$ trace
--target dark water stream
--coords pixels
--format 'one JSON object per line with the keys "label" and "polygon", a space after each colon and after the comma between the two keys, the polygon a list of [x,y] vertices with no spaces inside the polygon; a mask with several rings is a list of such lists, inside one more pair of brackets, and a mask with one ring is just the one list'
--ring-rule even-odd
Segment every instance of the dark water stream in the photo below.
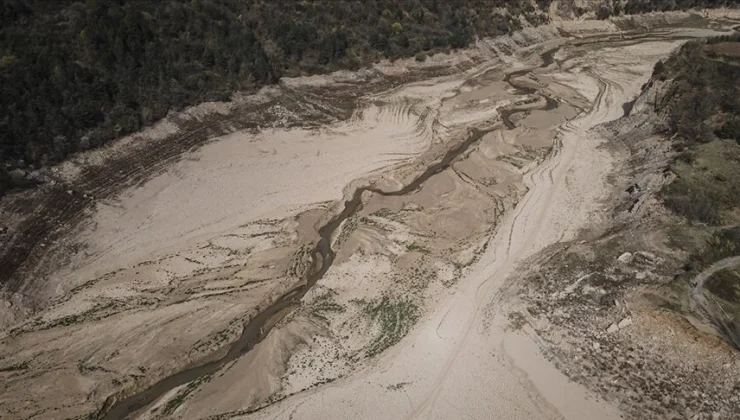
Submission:
{"label": "dark water stream", "polygon": [[[319,239],[311,253],[312,261],[301,285],[281,297],[275,302],[247,322],[239,338],[231,344],[226,355],[217,360],[187,368],[157,382],[140,392],[119,400],[113,396],[108,398],[102,407],[93,417],[99,419],[109,420],[124,419],[152,403],[170,390],[210,374],[214,374],[227,364],[241,357],[264,339],[279,316],[287,313],[286,309],[298,306],[301,298],[324,276],[334,262],[335,253],[331,246],[331,237],[342,223],[362,209],[362,194],[367,191],[386,196],[401,196],[418,190],[426,180],[449,167],[452,162],[493,129],[482,130],[473,128],[469,130],[468,136],[461,144],[450,150],[437,162],[430,166],[426,170],[407,185],[396,191],[386,191],[370,186],[357,189],[350,200],[345,202],[343,210],[318,230]],[[535,94],[537,89],[516,83],[515,78],[530,72],[532,67],[507,74],[504,80],[523,94]],[[508,117],[525,109],[499,110],[505,126],[510,129],[516,127]],[[542,67],[547,67],[553,62],[552,58],[558,47],[542,54]],[[552,109],[557,107],[557,101],[541,94],[546,100],[546,106],[542,109]]]}

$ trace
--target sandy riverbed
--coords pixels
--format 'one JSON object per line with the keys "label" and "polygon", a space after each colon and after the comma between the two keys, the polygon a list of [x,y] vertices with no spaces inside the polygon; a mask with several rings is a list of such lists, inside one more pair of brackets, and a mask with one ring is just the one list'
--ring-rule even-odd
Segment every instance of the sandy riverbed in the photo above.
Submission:
{"label": "sandy riverbed", "polygon": [[600,148],[603,140],[593,127],[622,116],[621,104],[634,97],[651,73],[653,63],[679,45],[677,41],[659,41],[621,47],[596,48],[575,59],[569,59],[567,48],[562,54],[564,61],[560,69],[541,70],[542,78],[557,81],[583,94],[593,106],[559,128],[559,146],[539,165],[524,173],[518,182],[527,190],[516,207],[500,221],[493,237],[477,262],[464,272],[454,288],[443,294],[413,332],[396,347],[361,370],[327,386],[295,395],[260,412],[254,418],[315,418],[322,415],[337,418],[482,418],[620,418],[616,408],[600,400],[584,388],[573,383],[548,363],[538,351],[537,340],[520,331],[513,331],[505,314],[506,302],[497,300],[497,291],[520,262],[551,244],[572,238],[580,228],[599,219],[600,200],[608,189],[607,176],[610,172],[611,158],[607,150]]}
{"label": "sandy riverbed", "polygon": [[[371,184],[390,192],[407,183],[467,135],[468,128],[491,129],[476,145],[413,192],[403,196],[365,195],[363,209],[343,224],[333,241],[338,259],[325,277],[304,297],[298,310],[288,315],[250,352],[209,377],[173,390],[138,414],[143,418],[201,418],[221,414],[259,418],[560,418],[619,418],[619,410],[568,379],[544,358],[532,332],[513,329],[498,291],[522,261],[554,243],[573,238],[580,228],[597,220],[612,161],[595,126],[622,116],[622,104],[634,98],[655,64],[683,42],[675,37],[708,36],[711,30],[665,30],[648,40],[607,38],[578,47],[549,26],[494,40],[482,40],[472,49],[419,64],[411,60],[377,66],[372,80],[395,80],[419,70],[421,75],[359,95],[346,93],[340,98],[353,112],[316,127],[270,127],[221,135],[140,185],[96,204],[95,210],[70,240],[81,249],[50,275],[32,278],[24,288],[45,297],[43,310],[27,316],[16,306],[4,308],[3,367],[24,367],[7,370],[0,411],[12,417],[66,418],[96,411],[108,395],[136,392],[186,365],[219,357],[251,316],[299,283],[309,261],[306,251],[316,240],[317,231],[357,186]],[[357,76],[342,74],[285,81],[277,94],[330,87],[340,90]],[[530,69],[515,82],[538,92],[524,95],[504,80],[507,72]],[[504,109],[514,109],[512,130],[504,128],[500,116]],[[558,47],[553,64],[543,66],[540,54]],[[74,178],[79,171],[63,166],[60,176]],[[546,96],[558,101],[557,109],[544,109]],[[279,100],[270,114],[284,115]],[[41,261],[52,267],[54,252]],[[608,36],[617,28],[598,26]]]}

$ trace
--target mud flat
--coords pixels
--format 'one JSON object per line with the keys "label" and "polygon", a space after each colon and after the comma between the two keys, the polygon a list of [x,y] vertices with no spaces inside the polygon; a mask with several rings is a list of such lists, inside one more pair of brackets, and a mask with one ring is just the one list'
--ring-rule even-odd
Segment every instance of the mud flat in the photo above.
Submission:
{"label": "mud flat", "polygon": [[[163,141],[157,132],[128,140],[55,169],[57,184],[71,188],[62,195],[90,201],[85,215],[63,219],[70,229],[33,246],[25,263],[17,263],[3,312],[0,412],[10,417],[60,418],[93,414],[101,418],[263,418],[376,418],[483,417],[496,412],[503,418],[619,418],[620,411],[562,373],[544,357],[533,329],[516,329],[504,286],[529,258],[559,242],[571,240],[584,225],[598,222],[614,161],[597,126],[623,116],[622,104],[634,98],[655,64],[689,37],[711,35],[711,29],[664,29],[650,36],[613,36],[614,26],[584,42],[562,37],[556,27],[542,27],[495,40],[482,40],[472,49],[417,64],[412,60],[382,64],[363,72],[291,80],[229,105],[207,104],[158,127],[166,136],[214,119],[211,132],[164,166],[139,169],[140,186],[85,189],[90,165],[108,162],[131,148],[146,160],[146,151]],[[238,119],[249,109],[262,112],[250,127]]]}
{"label": "mud flat", "polygon": [[[356,372],[353,360],[360,351],[330,338],[335,331],[351,336],[362,322],[354,320],[347,309],[330,321],[329,334],[304,348],[296,363],[289,362],[287,385],[281,384],[295,393],[295,382],[308,389],[248,416],[246,411],[231,411],[231,415],[259,418],[315,418],[330,410],[330,417],[386,418],[483,417],[495,412],[503,418],[620,418],[619,408],[595,397],[592,392],[573,382],[547,362],[539,350],[538,339],[532,328],[523,328],[511,314],[510,295],[501,291],[506,279],[516,275],[526,261],[559,242],[572,240],[584,226],[600,222],[603,200],[610,190],[608,178],[615,162],[598,127],[623,115],[622,104],[636,96],[652,71],[654,62],[670,53],[683,42],[670,36],[690,36],[690,31],[668,35],[664,39],[585,46],[564,45],[554,56],[559,65],[530,71],[526,79],[560,92],[559,101],[568,102],[566,93],[573,92],[587,100],[588,105],[571,102],[581,113],[565,122],[559,121],[546,157],[523,169],[519,178],[511,184],[521,188],[511,206],[494,222],[493,236],[479,247],[475,262],[454,275],[454,287],[447,289],[428,286],[431,291],[426,310],[417,317],[416,326],[397,346]],[[334,280],[329,272],[326,288],[338,303],[349,286],[367,288],[358,294],[372,296],[366,289],[380,286],[380,277],[363,277],[360,286],[348,278]],[[311,389],[305,377],[333,378],[340,377],[329,385]],[[374,294],[382,302],[397,285],[391,280],[383,291]],[[328,371],[344,364],[349,364],[345,378]],[[205,416],[205,411],[188,411],[187,401],[183,406],[183,416]],[[367,257],[357,256],[345,264],[362,266]],[[412,319],[401,307],[393,313]],[[196,394],[192,402],[203,407],[205,399],[198,403]],[[439,245],[429,247],[432,256]],[[454,166],[465,167],[464,160]],[[307,368],[312,374],[299,373]],[[212,387],[220,387],[216,378]]]}
{"label": "mud flat", "polygon": [[[0,405],[11,416],[67,417],[100,410],[103,400],[113,401],[147,387],[185,368],[221,359],[252,318],[301,285],[316,262],[312,253],[323,226],[339,211],[343,191],[372,176],[379,189],[384,183],[381,173],[401,166],[411,180],[467,139],[468,124],[495,125],[497,109],[520,100],[520,95],[502,91],[484,101],[448,102],[468,90],[464,82],[491,69],[496,46],[487,44],[463,54],[433,58],[426,63],[385,64],[359,74],[338,73],[328,77],[287,80],[279,87],[266,89],[254,97],[238,98],[232,105],[207,104],[165,121],[159,126],[55,169],[50,194],[62,187],[57,204],[66,211],[62,217],[52,211],[35,222],[41,230],[53,216],[60,228],[37,241],[26,262],[6,259],[4,268],[18,267],[3,289],[8,303],[2,306],[4,372],[9,372]],[[210,137],[202,147],[185,152],[176,163],[150,169],[145,160],[161,145],[221,131],[235,131],[225,137]],[[91,185],[92,174],[113,164],[128,165],[120,171],[143,183],[118,192],[102,178]],[[523,46],[556,36],[552,31],[520,36]],[[241,118],[250,119],[260,130],[246,128]],[[81,214],[71,215],[81,201],[87,203]],[[43,390],[60,389],[53,399]],[[33,216],[14,227],[21,230]],[[260,110],[258,117],[244,112]]]}

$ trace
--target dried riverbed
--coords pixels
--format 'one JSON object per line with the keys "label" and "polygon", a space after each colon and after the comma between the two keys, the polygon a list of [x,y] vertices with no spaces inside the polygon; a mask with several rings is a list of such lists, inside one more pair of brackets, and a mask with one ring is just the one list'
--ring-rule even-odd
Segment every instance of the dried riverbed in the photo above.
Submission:
{"label": "dried riverbed", "polygon": [[[61,418],[95,413],[99,418],[321,417],[428,418],[432,412],[450,418],[495,411],[508,418],[563,417],[615,418],[619,412],[550,366],[530,337],[508,329],[507,316],[495,302],[502,285],[525,259],[551,245],[572,238],[577,230],[596,219],[612,161],[595,126],[623,116],[622,104],[634,98],[655,63],[689,37],[706,35],[712,31],[692,28],[614,35],[616,28],[604,22],[603,34],[591,33],[587,42],[563,37],[563,28],[545,27],[494,40],[481,40],[473,49],[421,63],[404,61],[357,73],[290,80],[229,105],[209,104],[156,128],[148,137],[121,142],[56,169],[57,185],[71,186],[66,196],[87,200],[88,212],[65,219],[70,230],[45,237],[16,272],[4,313],[2,372],[6,377],[0,411],[11,417]],[[85,189],[91,165],[123,160],[131,143],[142,157],[165,136],[198,127],[198,122],[215,121],[206,146],[141,175],[142,185],[105,194]],[[247,128],[233,116],[257,107],[263,120]],[[568,389],[569,400],[553,398],[561,389]]]}

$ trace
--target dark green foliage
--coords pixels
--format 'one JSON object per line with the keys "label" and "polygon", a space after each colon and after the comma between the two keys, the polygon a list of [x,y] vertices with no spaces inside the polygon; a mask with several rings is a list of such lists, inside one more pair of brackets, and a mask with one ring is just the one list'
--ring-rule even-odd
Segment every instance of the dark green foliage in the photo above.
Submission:
{"label": "dark green foliage", "polygon": [[53,7],[34,2],[16,0],[3,3],[0,38],[0,148],[3,171],[16,167],[37,166],[59,161],[75,151],[98,146],[117,136],[134,131],[163,117],[168,111],[206,100],[226,100],[233,90],[276,81],[277,77],[253,29],[225,6],[212,2],[163,2],[91,0],[86,3],[56,2]]}
{"label": "dark green foliage", "polygon": [[740,146],[733,142],[718,139],[710,143],[698,145],[679,154],[672,168],[678,177],[675,181],[664,187],[661,193],[667,206],[677,213],[691,220],[711,225],[720,225],[731,223],[735,220],[736,209],[740,208],[740,183],[736,182],[740,175]]}
{"label": "dark green foliage", "polygon": [[689,219],[709,224],[714,224],[720,221],[719,213],[714,202],[704,197],[698,197],[692,196],[691,191],[682,190],[676,191],[679,188],[669,188],[665,198],[665,204],[676,213]]}
{"label": "dark green foliage", "polygon": [[731,115],[740,114],[740,86],[737,82],[740,78],[740,67],[732,64],[706,58],[703,52],[704,42],[691,42],[682,47],[679,53],[669,59],[665,65],[656,65],[653,75],[661,78],[674,77],[671,94],[666,96],[669,101],[662,105],[670,108],[670,125],[671,131],[690,143],[699,143],[711,141],[714,137],[708,123],[709,117],[722,112]]}
{"label": "dark green foliage", "polygon": [[[34,184],[8,176],[11,170],[34,168],[60,161],[76,151],[97,147],[112,139],[137,130],[165,116],[168,112],[204,101],[227,100],[234,91],[252,89],[278,81],[279,77],[357,68],[384,57],[392,59],[465,46],[477,37],[500,35],[521,28],[520,17],[535,25],[545,23],[550,0],[537,0],[537,9],[530,0],[411,0],[403,1],[381,0],[244,1],[224,0],[94,0],[80,1],[0,0],[0,196],[9,188]],[[654,10],[657,6],[650,3],[634,10]],[[675,4],[701,3],[678,0]]]}
{"label": "dark green foliage", "polygon": [[723,213],[727,215],[740,206],[740,184],[736,181],[740,173],[740,148],[736,145],[716,138],[736,139],[740,138],[740,86],[740,67],[733,63],[715,59],[705,54],[708,44],[740,41],[740,36],[732,35],[688,43],[663,64],[656,64],[653,76],[657,78],[672,79],[669,90],[656,109],[668,115],[670,124],[670,133],[683,151],[672,168],[679,178],[663,189],[662,193],[666,205],[678,214],[691,220],[711,225],[724,224]]}
{"label": "dark green foliage", "polygon": [[717,261],[740,254],[740,227],[735,226],[730,228],[720,230],[712,235],[712,236],[707,242],[705,247],[699,252],[693,255],[691,259],[690,265],[698,270],[705,268]]}
{"label": "dark green foliage", "polygon": [[722,127],[715,131],[716,135],[721,138],[733,139],[740,144],[740,117],[735,116],[722,125]]}
{"label": "dark green foliage", "polygon": [[740,271],[735,269],[728,268],[718,271],[707,280],[707,289],[714,294],[721,297],[731,303],[740,303]]}
{"label": "dark green foliage", "polygon": [[379,333],[366,350],[367,357],[372,357],[382,352],[389,347],[399,342],[410,330],[419,318],[420,314],[420,310],[416,304],[411,300],[406,298],[398,299],[385,296],[380,299],[365,304],[365,310],[378,325]]}
{"label": "dark green foliage", "polygon": [[[0,0],[0,196],[7,188],[21,185],[7,174],[15,168],[28,169],[63,160],[70,153],[99,146],[118,136],[135,131],[165,116],[167,112],[204,101],[227,100],[235,90],[248,90],[278,81],[279,76],[326,72],[342,68],[354,69],[383,57],[392,59],[432,50],[467,46],[475,36],[494,36],[520,28],[518,13],[536,25],[545,22],[546,15],[533,9],[527,0],[482,2],[474,0],[447,2],[434,0],[396,1],[318,1],[144,0],[89,0],[85,2],[60,1]],[[511,14],[497,12],[498,7],[507,8]]]}
{"label": "dark green foliage", "polygon": [[607,6],[608,5],[603,5],[596,11],[596,15],[597,19],[602,20],[608,19],[614,13],[613,9]]}

